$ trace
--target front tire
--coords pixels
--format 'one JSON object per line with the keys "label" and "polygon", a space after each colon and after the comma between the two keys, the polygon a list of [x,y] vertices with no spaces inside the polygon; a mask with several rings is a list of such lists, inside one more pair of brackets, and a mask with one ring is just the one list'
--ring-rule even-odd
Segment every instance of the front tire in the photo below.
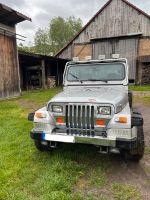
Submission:
{"label": "front tire", "polygon": [[126,151],[125,154],[125,158],[129,160],[137,161],[137,162],[141,160],[143,158],[144,154],[145,145],[144,138],[143,128],[144,127],[140,126],[138,127],[137,128],[137,148],[130,150]]}

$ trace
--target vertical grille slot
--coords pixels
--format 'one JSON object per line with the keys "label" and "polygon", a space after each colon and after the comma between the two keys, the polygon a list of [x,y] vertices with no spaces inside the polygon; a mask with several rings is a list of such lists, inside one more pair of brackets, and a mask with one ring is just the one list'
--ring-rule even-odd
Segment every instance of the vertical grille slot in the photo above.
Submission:
{"label": "vertical grille slot", "polygon": [[70,115],[70,128],[73,128],[73,117],[72,113],[73,115],[72,110],[72,104],[70,107],[69,117]]}
{"label": "vertical grille slot", "polygon": [[66,113],[65,111],[66,115],[65,114],[66,117],[66,127],[69,127],[68,116],[68,104],[66,107]]}
{"label": "vertical grille slot", "polygon": [[87,117],[86,115],[87,119],[87,129],[90,129],[90,108],[91,107],[87,106]]}
{"label": "vertical grille slot", "polygon": [[94,129],[94,106],[91,106],[91,129]]}
{"label": "vertical grille slot", "polygon": [[80,130],[81,126],[81,106],[78,106],[78,127]]}
{"label": "vertical grille slot", "polygon": [[75,104],[74,109],[74,128],[77,128],[77,108]]}
{"label": "vertical grille slot", "polygon": [[86,119],[85,112],[85,106],[83,106],[82,109],[82,126],[84,130],[85,128],[85,117]]}
{"label": "vertical grille slot", "polygon": [[94,130],[95,119],[94,116],[94,106],[84,105],[66,105],[66,126],[69,131],[68,132],[81,134],[83,135],[87,134],[87,135],[91,134]]}

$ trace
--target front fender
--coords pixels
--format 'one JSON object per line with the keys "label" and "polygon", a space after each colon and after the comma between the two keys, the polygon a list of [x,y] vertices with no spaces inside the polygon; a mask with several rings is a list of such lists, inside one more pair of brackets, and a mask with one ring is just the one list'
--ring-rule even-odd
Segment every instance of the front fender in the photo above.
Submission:
{"label": "front fender", "polygon": [[[35,112],[34,119],[34,130],[37,131],[47,131],[51,133],[52,131],[56,126],[55,120],[53,116],[47,111],[46,107],[44,107],[40,109]],[[42,113],[46,116],[43,118],[38,118],[36,117],[36,113]]]}

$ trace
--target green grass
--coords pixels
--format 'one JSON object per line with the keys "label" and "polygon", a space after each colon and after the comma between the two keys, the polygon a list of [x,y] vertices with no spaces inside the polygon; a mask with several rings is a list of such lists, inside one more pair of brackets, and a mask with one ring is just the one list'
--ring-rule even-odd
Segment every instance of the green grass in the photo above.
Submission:
{"label": "green grass", "polygon": [[141,86],[129,86],[129,89],[135,91],[150,91],[150,85],[145,85]]}
{"label": "green grass", "polygon": [[132,200],[130,199],[138,200],[142,200],[142,198],[140,194],[137,190],[136,188],[131,185],[117,183],[113,183],[111,188],[112,190],[113,196],[115,200]]}
{"label": "green grass", "polygon": [[[110,190],[108,176],[112,165],[110,156],[102,155],[97,153],[98,149],[92,146],[87,145],[69,144],[63,144],[57,149],[50,153],[44,152],[40,152],[35,148],[32,140],[30,139],[29,132],[32,127],[32,123],[27,121],[27,116],[29,112],[43,106],[49,99],[62,90],[62,88],[56,88],[49,90],[45,90],[24,92],[21,97],[7,100],[0,100],[0,200],[76,200],[89,200],[98,199],[104,200],[109,199],[109,196],[105,195],[99,193],[95,194],[95,190],[100,191],[104,189]],[[117,199],[115,194],[117,189],[113,189],[112,193],[115,197]]]}
{"label": "green grass", "polygon": [[[45,105],[46,102],[57,93],[63,89],[61,88],[56,88],[51,90],[47,90],[24,92],[21,97],[7,100],[1,100],[0,103],[0,141],[0,187],[0,199],[3,200],[39,200],[56,200],[54,199],[68,200],[76,198],[72,192],[74,186],[80,177],[86,173],[86,166],[90,165],[91,160],[93,160],[93,153],[96,151],[94,147],[90,147],[86,145],[63,145],[51,153],[41,153],[36,150],[32,141],[29,136],[29,132],[32,127],[32,123],[27,121],[27,116],[29,112],[41,106]],[[103,165],[106,163],[103,160]]]}
{"label": "green grass", "polygon": [[150,148],[146,147],[148,148],[145,148],[145,153],[146,155],[150,155]]}
{"label": "green grass", "polygon": [[141,103],[144,103],[145,106],[150,107],[150,97],[146,97],[138,96],[139,97],[134,97],[133,100],[134,103],[139,103],[137,102]]}

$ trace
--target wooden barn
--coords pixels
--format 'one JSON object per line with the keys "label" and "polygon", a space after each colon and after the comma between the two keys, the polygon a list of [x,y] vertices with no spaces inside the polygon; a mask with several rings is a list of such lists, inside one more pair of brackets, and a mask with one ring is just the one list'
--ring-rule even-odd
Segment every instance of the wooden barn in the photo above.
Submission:
{"label": "wooden barn", "polygon": [[21,35],[16,34],[16,29],[15,25],[25,20],[30,20],[31,22],[31,19],[16,11],[2,4],[0,4],[0,98],[14,97],[20,94],[20,87],[18,59],[18,54],[17,49],[16,38]]}
{"label": "wooden barn", "polygon": [[120,57],[124,57],[128,59],[129,65],[129,78],[134,79],[136,83],[143,84],[150,84],[150,15],[149,15],[126,0],[109,0],[92,18],[82,29],[62,50],[58,52],[56,56],[60,58],[68,59],[72,59],[74,57],[79,57],[82,61],[86,56],[90,56],[94,59],[98,59],[100,55],[105,55],[106,58],[112,58],[112,54],[120,54]]}

